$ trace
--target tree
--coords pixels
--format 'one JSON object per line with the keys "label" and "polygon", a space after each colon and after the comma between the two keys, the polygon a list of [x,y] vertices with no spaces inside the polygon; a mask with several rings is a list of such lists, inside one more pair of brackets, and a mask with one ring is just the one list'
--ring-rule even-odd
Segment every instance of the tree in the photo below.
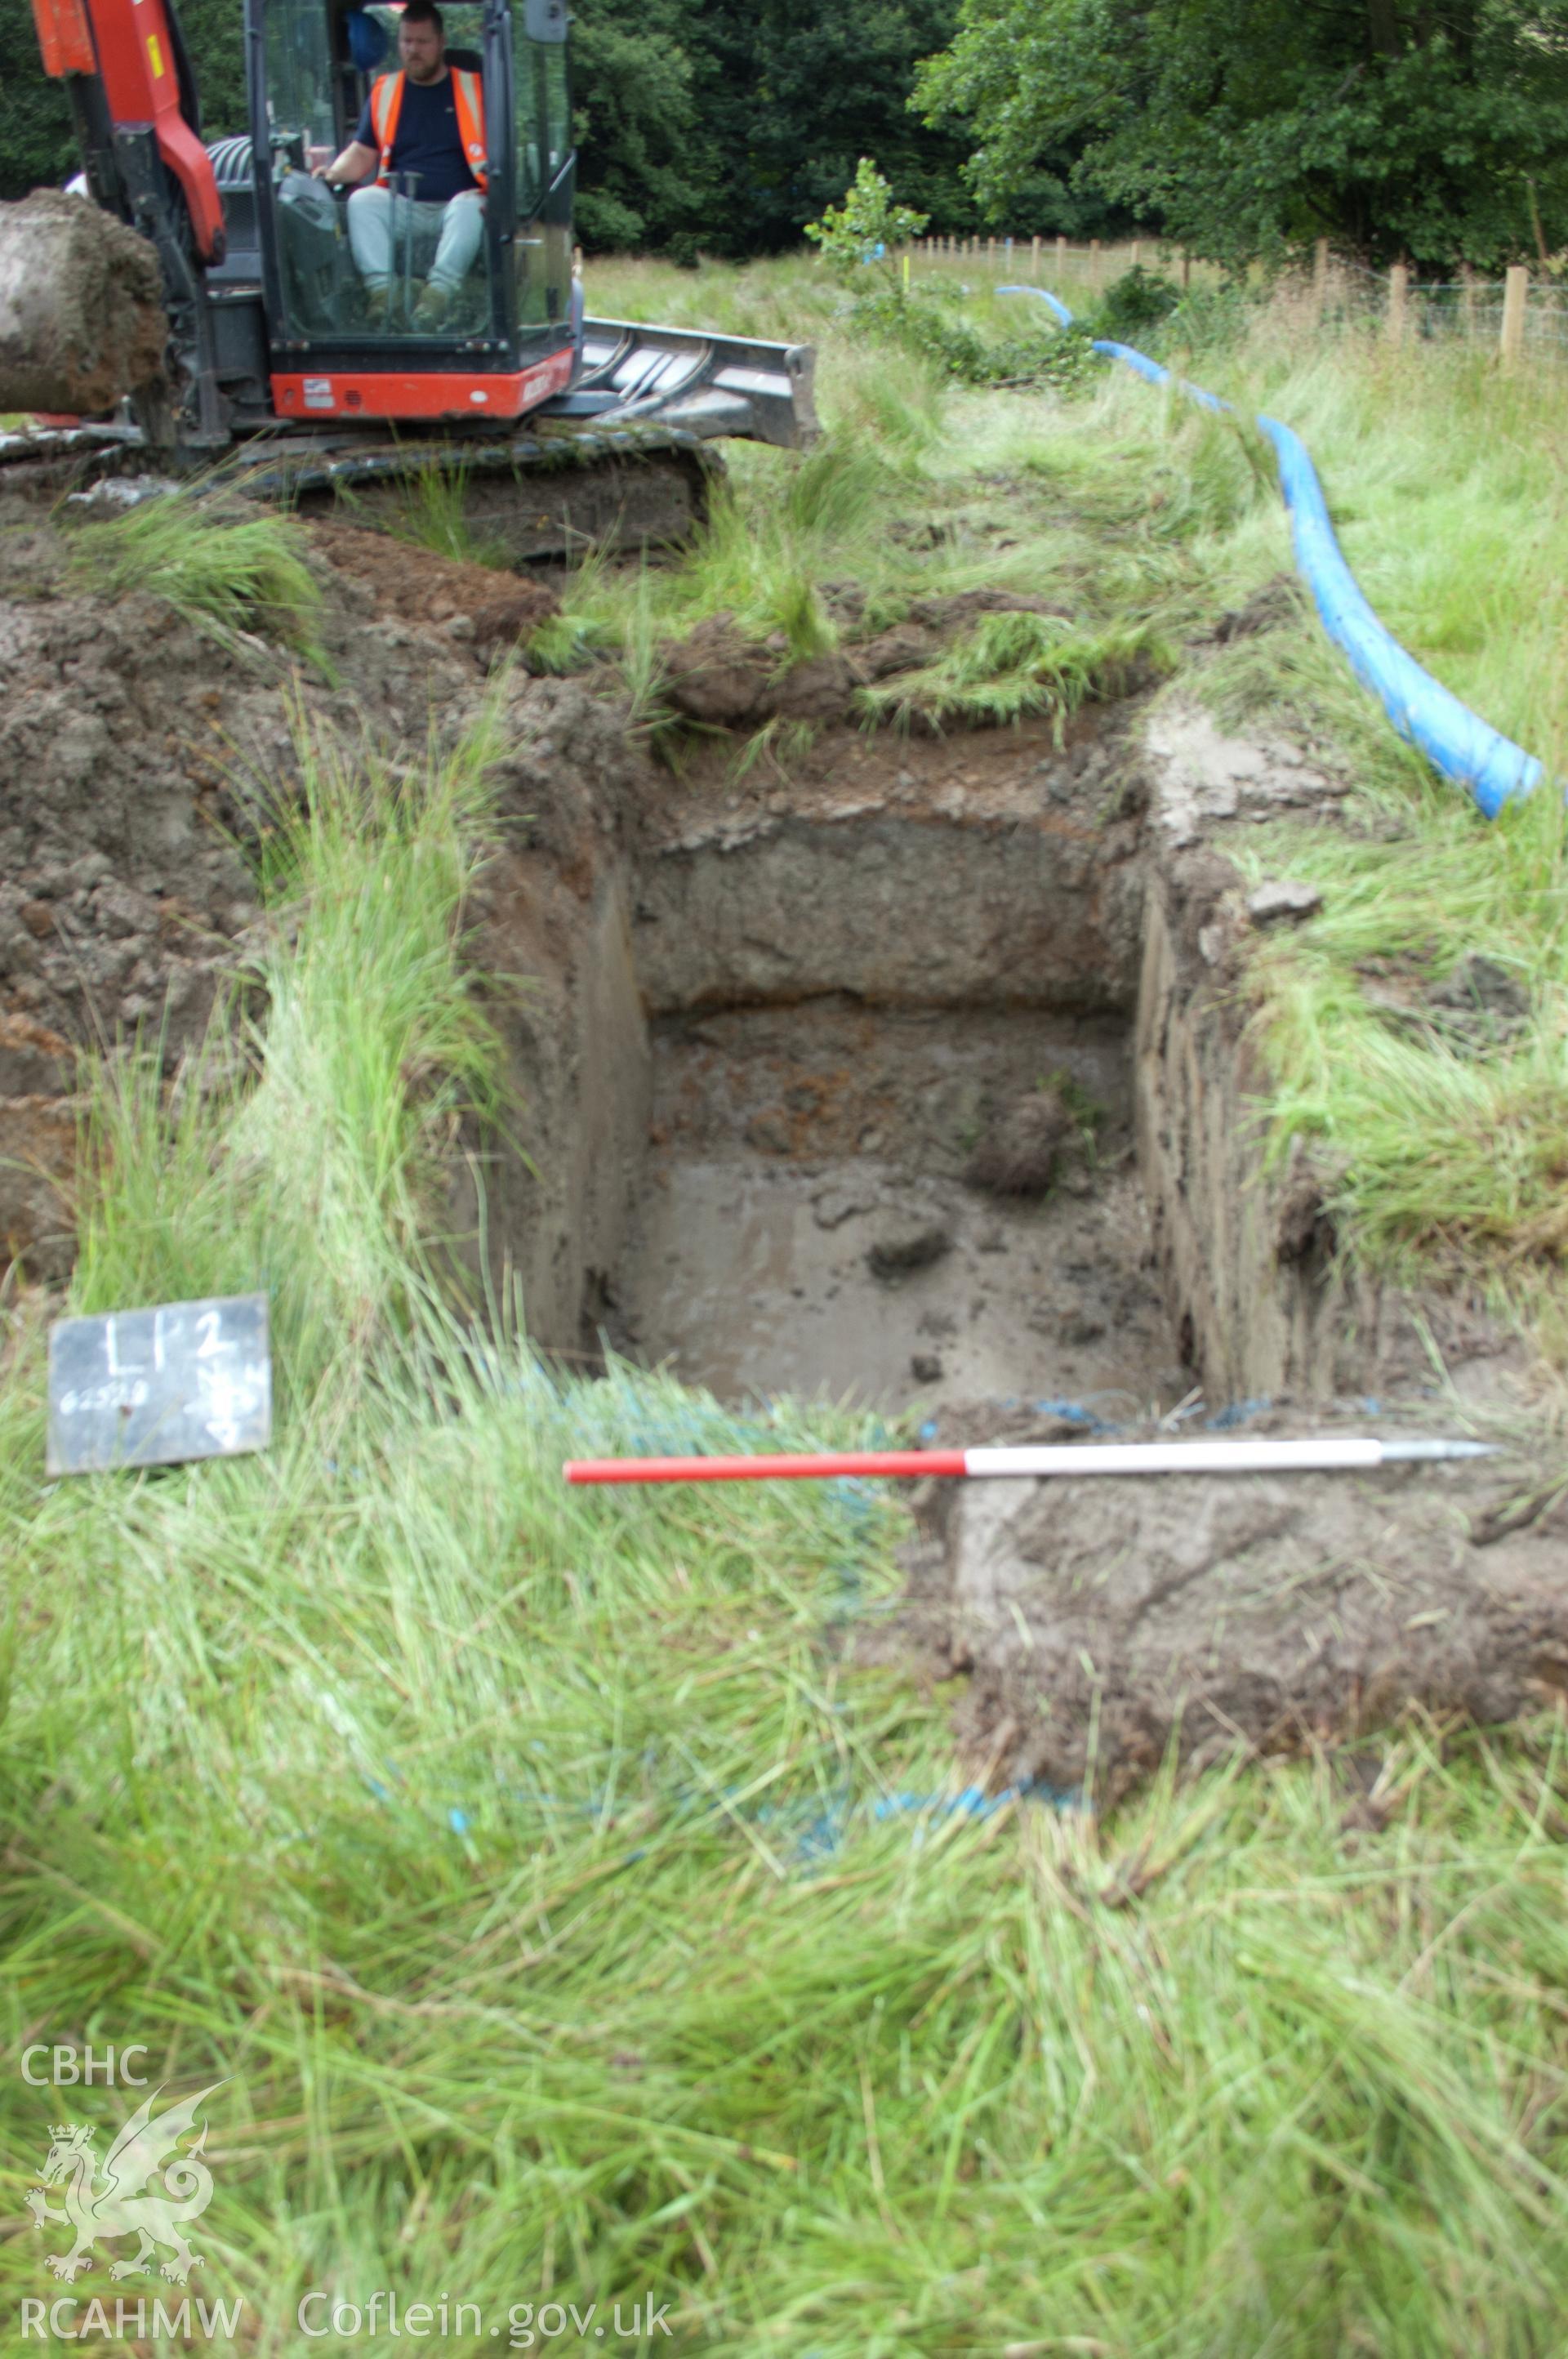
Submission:
{"label": "tree", "polygon": [[59,184],[76,167],[76,146],[62,86],[44,74],[28,0],[0,0],[0,199],[17,199],[35,187]]}
{"label": "tree", "polygon": [[930,124],[966,123],[978,141],[968,176],[988,215],[1000,217],[1029,177],[1054,160],[1075,190],[1130,208],[1198,254],[1235,262],[1325,234],[1377,259],[1409,258],[1446,267],[1462,257],[1491,269],[1535,245],[1538,234],[1552,245],[1568,243],[1568,0],[961,0],[959,29],[949,48],[923,65],[914,103]]}
{"label": "tree", "polygon": [[806,223],[843,194],[861,157],[873,155],[903,198],[947,233],[975,228],[979,217],[962,174],[968,143],[954,131],[923,129],[907,106],[920,59],[951,38],[957,23],[957,0],[863,0],[852,10],[827,0],[704,0],[693,41],[703,120],[712,140],[723,198],[712,226],[727,233],[719,252],[774,251],[795,244]]}
{"label": "tree", "polygon": [[892,259],[893,249],[919,236],[926,227],[927,216],[895,202],[891,186],[871,158],[860,158],[853,181],[840,207],[827,207],[821,221],[806,224],[806,234],[838,274],[851,278],[870,264]]}
{"label": "tree", "polygon": [[577,227],[585,245],[597,248],[660,245],[693,224],[706,190],[708,158],[688,42],[696,10],[694,0],[579,0],[573,16],[571,66],[579,163]]}

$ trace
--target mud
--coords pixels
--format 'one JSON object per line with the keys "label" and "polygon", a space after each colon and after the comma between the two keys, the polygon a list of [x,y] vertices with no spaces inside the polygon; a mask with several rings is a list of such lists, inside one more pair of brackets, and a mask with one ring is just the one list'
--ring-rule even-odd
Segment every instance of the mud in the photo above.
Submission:
{"label": "mud", "polygon": [[[1069,1395],[1112,1417],[1170,1405],[1191,1383],[1174,1354],[1132,1158],[1130,1078],[1124,1026],[1112,1019],[995,1011],[878,1010],[839,996],[792,1009],[743,1009],[655,1027],[650,1164],[605,1324],[612,1343],[734,1401],[784,1392],[883,1407]],[[977,1138],[1059,1073],[1095,1115],[1063,1154],[1058,1182],[1002,1200],[966,1180]]]}
{"label": "mud", "polygon": [[[1238,1743],[1279,1751],[1363,1734],[1411,1708],[1495,1724],[1568,1696],[1568,1468],[1525,1447],[1495,1466],[1394,1466],[1373,1473],[925,1484],[917,1503],[920,1537],[908,1552],[911,1593],[895,1626],[858,1643],[862,1657],[914,1657],[936,1678],[966,1678],[957,1720],[961,1744],[998,1777],[1115,1800],[1173,1750],[1190,1762],[1230,1753]],[[1320,1415],[1255,1419],[1249,1432],[1341,1430]],[[994,1437],[994,1420],[946,1422],[943,1442]],[[1430,1430],[1432,1410],[1419,1423],[1355,1417],[1355,1430]],[[1059,1438],[1062,1428],[1012,1420],[1007,1438]]]}
{"label": "mud", "polygon": [[157,386],[163,375],[166,337],[160,268],[152,245],[98,207],[57,190],[40,189],[18,202],[0,203],[0,412],[92,414],[110,410],[120,398]]}

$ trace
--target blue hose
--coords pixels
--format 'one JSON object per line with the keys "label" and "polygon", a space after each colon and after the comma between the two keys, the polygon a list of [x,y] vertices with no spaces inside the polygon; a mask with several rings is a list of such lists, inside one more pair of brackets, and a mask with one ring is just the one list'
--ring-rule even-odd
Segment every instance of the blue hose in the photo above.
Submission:
{"label": "blue hose", "polygon": [[[1305,447],[1292,429],[1262,414],[1256,422],[1274,447],[1283,496],[1290,513],[1296,565],[1311,590],[1325,629],[1346,655],[1357,678],[1377,694],[1399,734],[1417,747],[1439,772],[1467,788],[1485,815],[1494,819],[1507,802],[1530,794],[1543,777],[1543,764],[1494,729],[1421,667],[1381,624],[1357,583],[1334,533],[1319,478]],[[1231,407],[1201,388],[1176,379],[1160,364],[1131,347],[1108,340],[1095,340],[1094,350],[1120,361],[1153,384],[1177,384],[1189,397],[1216,413]],[[1044,302],[1062,326],[1072,325],[1072,314],[1060,299],[1044,289],[1011,285],[999,293],[1029,294]]]}

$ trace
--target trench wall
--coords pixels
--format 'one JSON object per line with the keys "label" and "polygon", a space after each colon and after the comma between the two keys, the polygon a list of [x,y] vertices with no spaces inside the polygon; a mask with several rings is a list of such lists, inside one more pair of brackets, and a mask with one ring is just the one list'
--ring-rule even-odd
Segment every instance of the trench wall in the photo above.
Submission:
{"label": "trench wall", "polygon": [[[1122,1016],[1130,1025],[1141,1176],[1173,1334],[1211,1403],[1362,1394],[1431,1372],[1409,1297],[1371,1284],[1340,1263],[1315,1177],[1301,1156],[1266,1169],[1260,1114],[1265,1084],[1246,1035],[1244,897],[1223,849],[1226,829],[1302,788],[1291,755],[1233,747],[1232,770],[1244,783],[1227,821],[1194,831],[1166,822],[1190,804],[1191,779],[1155,730],[1141,745],[1141,792],[1087,811],[1043,762],[1011,798],[877,792],[835,800],[804,793],[786,809],[662,809],[656,825],[610,844],[568,891],[548,864],[516,855],[499,891],[501,964],[538,978],[509,1019],[514,1085],[527,1110],[515,1149],[492,1145],[484,1173],[492,1265],[520,1272],[531,1331],[546,1347],[589,1350],[640,1188],[651,1100],[649,1016],[846,994],[873,1007],[1022,1007]],[[478,1189],[461,1205],[477,1221]]]}
{"label": "trench wall", "polygon": [[839,992],[883,1006],[1037,1006],[1076,1011],[1131,1010],[1137,988],[1142,873],[1122,832],[1111,842],[1054,819],[988,824],[875,808],[844,816],[773,818],[750,831],[721,828],[664,846],[643,865],[636,890],[636,970],[650,1008],[659,1013],[729,1004],[796,1000]]}
{"label": "trench wall", "polygon": [[1275,1174],[1265,1170],[1260,1112],[1262,1075],[1254,1068],[1237,997],[1225,974],[1221,873],[1209,863],[1197,884],[1179,867],[1153,866],[1146,900],[1135,1041],[1134,1095],[1141,1169],[1164,1291],[1183,1344],[1214,1403],[1286,1396],[1327,1397],[1350,1388],[1368,1390],[1367,1366],[1379,1357],[1384,1307],[1379,1291],[1335,1271],[1330,1229],[1318,1206],[1314,1182],[1298,1161]]}

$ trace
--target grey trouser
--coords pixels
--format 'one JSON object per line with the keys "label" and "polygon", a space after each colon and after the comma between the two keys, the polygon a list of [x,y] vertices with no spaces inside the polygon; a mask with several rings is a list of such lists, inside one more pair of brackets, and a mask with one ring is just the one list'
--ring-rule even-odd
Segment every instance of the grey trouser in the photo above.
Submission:
{"label": "grey trouser", "polygon": [[478,190],[463,191],[448,201],[426,201],[397,196],[385,188],[372,186],[354,190],[348,201],[348,225],[351,248],[357,270],[372,288],[384,288],[401,270],[405,240],[413,237],[412,271],[449,294],[458,289],[479,252],[482,235],[482,196]]}

